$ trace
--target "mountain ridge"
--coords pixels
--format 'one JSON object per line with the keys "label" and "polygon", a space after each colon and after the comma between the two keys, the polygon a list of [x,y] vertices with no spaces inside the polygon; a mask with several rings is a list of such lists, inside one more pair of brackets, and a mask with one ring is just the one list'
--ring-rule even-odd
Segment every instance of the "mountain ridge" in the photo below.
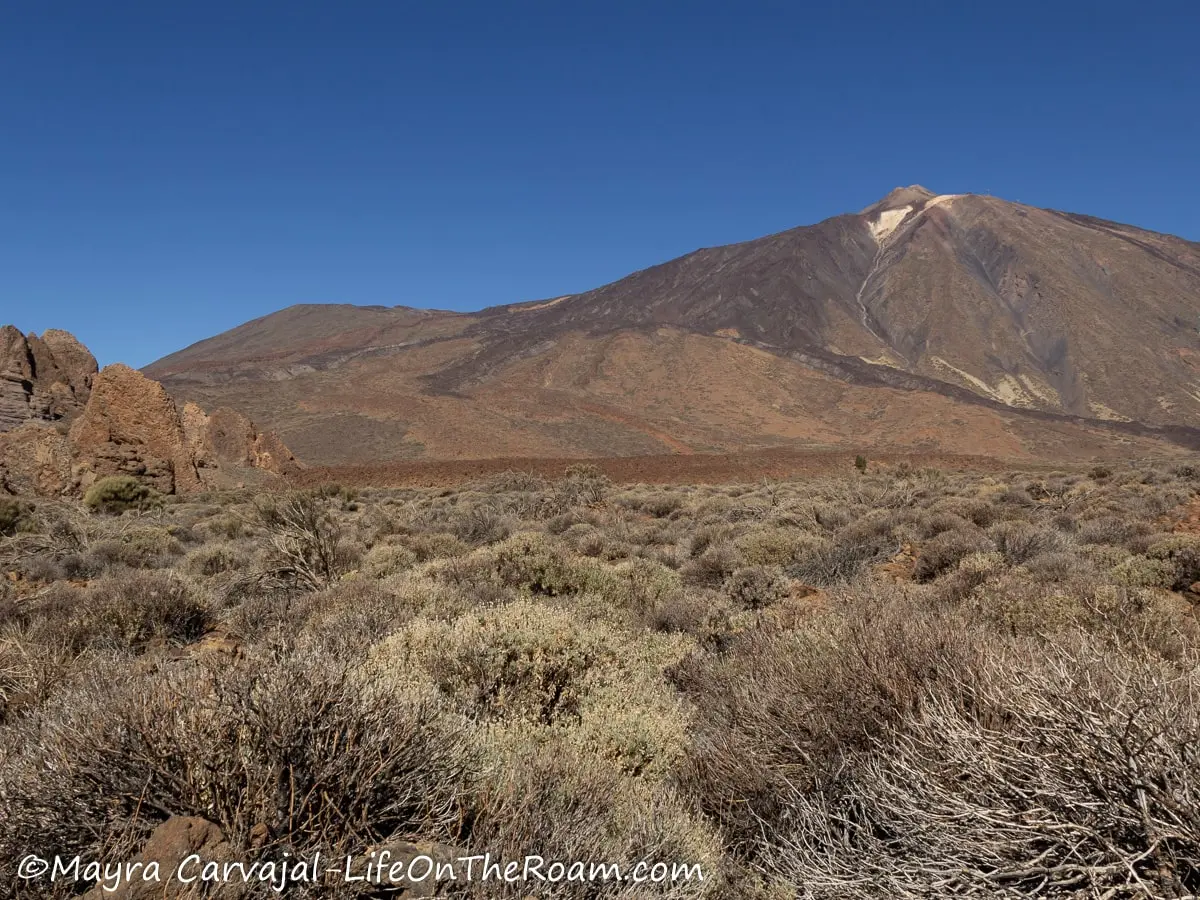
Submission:
{"label": "mountain ridge", "polygon": [[[679,444],[719,452],[824,439],[847,443],[866,437],[902,446],[917,440],[897,426],[879,435],[839,398],[846,385],[863,389],[862,410],[871,389],[908,392],[888,402],[929,407],[935,394],[952,405],[987,409],[1032,452],[1039,424],[1173,440],[1193,447],[1200,419],[1200,243],[1084,215],[1047,210],[976,194],[939,194],[916,185],[896,189],[865,209],[736,244],[702,248],[582,293],[490,307],[472,313],[339,304],[291,306],[195,344],[150,365],[146,371],[182,397],[231,406],[279,430],[299,454],[323,463],[366,462],[372,452],[387,458],[511,455],[672,451]],[[801,380],[808,394],[799,401],[777,386],[757,384],[744,399],[754,418],[723,424],[721,407],[700,395],[672,396],[670,383],[708,381],[712,396],[733,391],[742,370],[764,367],[759,352],[786,364],[776,381]],[[947,427],[923,440],[965,452],[981,449]],[[645,369],[648,381],[615,391],[617,364]],[[351,431],[367,436],[363,450],[338,451],[335,434],[352,423]],[[446,421],[455,416],[477,417],[477,438]],[[656,368],[637,354],[679,354]],[[637,421],[645,442],[612,423]],[[692,334],[706,348],[701,352],[679,337]],[[606,419],[613,428],[610,442],[597,431]],[[806,414],[775,414],[798,402]]]}

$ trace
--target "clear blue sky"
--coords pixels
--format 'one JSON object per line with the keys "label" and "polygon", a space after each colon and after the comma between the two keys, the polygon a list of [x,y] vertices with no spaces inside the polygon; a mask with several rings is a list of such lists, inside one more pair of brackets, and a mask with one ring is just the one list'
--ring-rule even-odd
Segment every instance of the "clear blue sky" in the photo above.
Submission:
{"label": "clear blue sky", "polygon": [[246,320],[297,302],[343,302],[466,309],[581,291],[699,247],[743,240],[861,208],[899,184],[920,183],[939,192],[988,192],[1027,203],[1086,212],[1200,240],[1200,2],[813,3],[787,2],[334,2],[14,0],[0,5],[0,319],[29,331],[61,326],[77,333],[102,360],[141,364]]}

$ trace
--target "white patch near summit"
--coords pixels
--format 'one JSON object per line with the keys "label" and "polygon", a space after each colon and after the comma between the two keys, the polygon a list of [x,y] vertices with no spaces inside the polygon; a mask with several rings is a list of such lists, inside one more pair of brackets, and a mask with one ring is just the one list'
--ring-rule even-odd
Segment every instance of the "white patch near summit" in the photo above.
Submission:
{"label": "white patch near summit", "polygon": [[910,204],[899,208],[882,211],[874,222],[869,223],[869,227],[873,236],[877,242],[885,238],[896,229],[913,208]]}
{"label": "white patch near summit", "polygon": [[950,194],[946,195],[938,195],[930,199],[926,203],[926,207],[929,207],[949,204],[954,200],[963,196],[962,194]]}

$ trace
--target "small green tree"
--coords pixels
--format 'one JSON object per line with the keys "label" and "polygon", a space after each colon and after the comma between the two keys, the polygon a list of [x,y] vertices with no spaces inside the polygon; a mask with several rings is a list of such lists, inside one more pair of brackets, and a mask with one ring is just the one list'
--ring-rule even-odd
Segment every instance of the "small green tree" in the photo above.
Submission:
{"label": "small green tree", "polygon": [[863,455],[860,454],[855,457],[854,464],[856,468],[860,472],[866,472],[868,464],[867,458]]}
{"label": "small green tree", "polygon": [[161,495],[156,491],[132,476],[124,475],[102,477],[85,492],[84,504],[93,511],[114,515],[118,515],[129,509],[144,509],[161,503]]}

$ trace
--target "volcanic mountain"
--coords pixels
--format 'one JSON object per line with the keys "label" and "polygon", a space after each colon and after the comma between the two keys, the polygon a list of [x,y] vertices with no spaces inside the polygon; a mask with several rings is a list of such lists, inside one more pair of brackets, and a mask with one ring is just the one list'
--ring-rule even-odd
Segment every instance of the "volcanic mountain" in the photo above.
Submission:
{"label": "volcanic mountain", "polygon": [[299,305],[252,321],[166,357],[145,369],[179,399],[234,408],[278,432],[301,459],[318,464],[363,463],[417,457],[592,456],[741,451],[779,447],[924,449],[1010,456],[1084,456],[1110,448],[1200,447],[1200,244],[1114,222],[968,194],[939,194],[916,186],[899,188],[865,210],[739,244],[702,249],[586,293],[461,313],[394,307]]}

